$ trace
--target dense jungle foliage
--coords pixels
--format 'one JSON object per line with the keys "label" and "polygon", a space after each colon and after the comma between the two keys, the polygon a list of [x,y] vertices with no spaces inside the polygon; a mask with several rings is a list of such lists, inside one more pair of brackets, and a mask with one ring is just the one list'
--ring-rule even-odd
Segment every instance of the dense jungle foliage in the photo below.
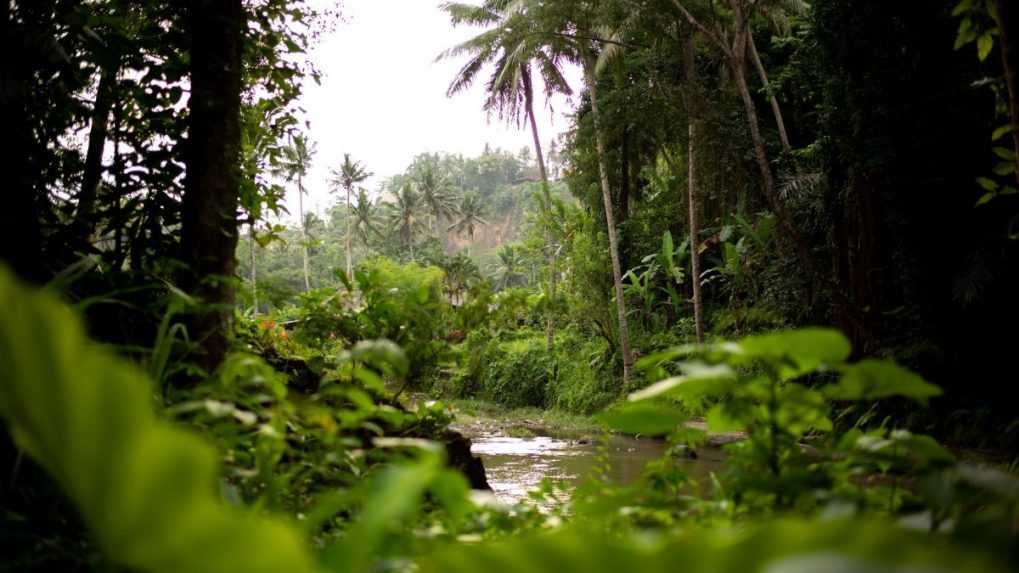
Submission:
{"label": "dense jungle foliage", "polygon": [[[346,28],[343,4],[305,0],[6,0],[0,6],[4,58],[0,67],[6,205],[0,222],[0,571],[522,571],[1001,572],[1019,569],[1019,417],[1013,363],[1019,307],[1019,101],[1016,5],[1008,0],[866,2],[862,0],[492,0],[435,3],[453,27],[470,29],[470,38],[435,56],[459,64],[446,96],[483,88],[485,113],[527,133],[533,146],[512,153],[477,141],[481,154],[421,153],[400,173],[374,174],[356,153],[324,157],[301,107],[302,89],[322,76],[312,54],[323,38]],[[459,403],[574,416],[599,429],[597,468],[580,483],[547,481],[524,501],[496,497],[465,432]],[[625,483],[612,479],[607,445],[614,436],[635,436],[661,445],[663,454]],[[569,129],[558,139],[541,132],[536,115],[552,97],[573,96]],[[325,213],[304,208],[317,163],[329,165],[333,203]],[[688,463],[711,451],[723,462],[698,474]],[[329,58],[372,58],[370,51]]]}

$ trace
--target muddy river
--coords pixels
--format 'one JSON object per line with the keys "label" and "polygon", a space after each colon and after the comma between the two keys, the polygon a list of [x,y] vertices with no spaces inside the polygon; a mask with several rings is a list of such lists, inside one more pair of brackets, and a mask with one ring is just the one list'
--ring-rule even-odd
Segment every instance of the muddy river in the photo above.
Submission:
{"label": "muddy river", "polygon": [[[639,477],[646,463],[658,458],[665,452],[667,445],[664,441],[612,435],[603,450],[595,440],[537,437],[519,438],[493,435],[473,437],[472,453],[482,459],[489,483],[498,499],[510,504],[526,498],[529,491],[537,488],[544,478],[575,485],[591,475],[606,457],[609,467],[608,478],[615,483],[628,484]],[[696,460],[684,460],[692,477],[701,478],[720,468],[723,454],[719,450],[703,449]]]}

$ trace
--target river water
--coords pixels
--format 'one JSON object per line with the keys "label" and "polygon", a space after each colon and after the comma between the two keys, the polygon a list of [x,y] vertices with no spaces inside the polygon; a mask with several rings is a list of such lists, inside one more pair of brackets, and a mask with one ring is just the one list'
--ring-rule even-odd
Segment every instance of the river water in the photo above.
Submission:
{"label": "river water", "polygon": [[[472,453],[482,459],[489,483],[495,495],[501,502],[512,503],[527,499],[527,492],[538,488],[544,478],[575,485],[588,478],[603,461],[608,461],[607,478],[614,483],[625,485],[634,481],[642,474],[645,464],[662,456],[668,446],[664,441],[616,435],[609,436],[603,449],[596,440],[566,439],[545,436],[520,438],[493,435],[474,437],[472,441]],[[698,459],[682,461],[693,478],[702,478],[721,467],[723,454],[714,448],[698,451]]]}

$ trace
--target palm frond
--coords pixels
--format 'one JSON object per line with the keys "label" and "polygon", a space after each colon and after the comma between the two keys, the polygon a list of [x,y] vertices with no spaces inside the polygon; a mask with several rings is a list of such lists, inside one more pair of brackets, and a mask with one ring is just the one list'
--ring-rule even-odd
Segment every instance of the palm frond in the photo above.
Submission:
{"label": "palm frond", "polygon": [[780,192],[782,196],[788,198],[797,196],[802,197],[815,192],[824,182],[824,177],[822,172],[810,172],[785,176],[781,179]]}
{"label": "palm frond", "polygon": [[500,21],[500,15],[498,11],[487,6],[479,6],[456,2],[445,2],[439,6],[441,10],[446,12],[450,17],[451,23],[455,26],[463,25],[476,26],[481,26],[494,23]]}

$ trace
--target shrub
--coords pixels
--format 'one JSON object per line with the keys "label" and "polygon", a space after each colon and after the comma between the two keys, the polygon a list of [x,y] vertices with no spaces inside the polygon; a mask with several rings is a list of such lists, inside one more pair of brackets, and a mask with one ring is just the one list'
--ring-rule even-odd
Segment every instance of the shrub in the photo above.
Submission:
{"label": "shrub", "polygon": [[411,364],[410,382],[419,381],[424,374],[434,369],[448,349],[447,337],[449,306],[442,292],[443,274],[439,268],[421,266],[415,263],[401,264],[384,258],[364,262],[355,274],[355,280],[349,291],[335,291],[331,289],[319,289],[302,294],[299,305],[288,313],[298,321],[294,336],[298,342],[323,352],[334,352],[336,348],[366,340],[389,340],[403,347]]}
{"label": "shrub", "polygon": [[613,383],[607,344],[599,338],[589,338],[572,331],[561,331],[557,336],[554,356],[548,353],[545,331],[530,329],[511,334],[504,332],[497,337],[488,331],[475,331],[469,335],[464,346],[465,370],[455,382],[454,394],[461,398],[478,397],[509,407],[552,407],[571,412],[588,414],[598,410],[618,396],[618,388]]}
{"label": "shrub", "polygon": [[545,339],[539,334],[513,340],[488,344],[482,357],[482,367],[479,382],[481,396],[509,407],[546,407],[546,390],[552,369],[552,362],[547,351]]}
{"label": "shrub", "polygon": [[552,407],[576,413],[589,414],[601,409],[618,396],[619,386],[613,383],[614,378],[611,369],[608,346],[603,339],[586,337],[570,331],[562,331],[556,339],[556,375],[552,380],[547,392],[547,404]]}
{"label": "shrub", "polygon": [[357,315],[358,340],[387,339],[399,344],[405,351],[412,366],[412,380],[434,367],[448,348],[445,339],[449,306],[443,294],[443,272],[435,267],[423,267],[415,263],[400,264],[388,259],[382,258],[365,262],[354,275],[363,299],[363,307]]}

